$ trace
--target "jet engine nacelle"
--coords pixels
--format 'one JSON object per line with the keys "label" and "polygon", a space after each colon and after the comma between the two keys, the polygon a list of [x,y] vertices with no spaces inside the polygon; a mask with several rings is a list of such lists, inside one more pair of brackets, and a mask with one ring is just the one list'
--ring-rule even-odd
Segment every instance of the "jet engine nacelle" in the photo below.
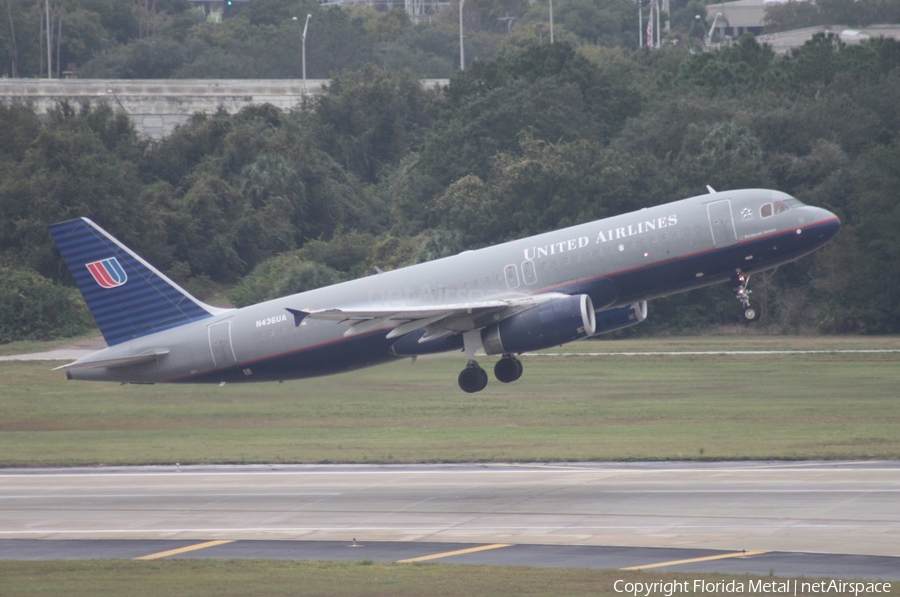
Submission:
{"label": "jet engine nacelle", "polygon": [[585,294],[556,299],[536,306],[511,316],[484,329],[481,334],[483,347],[487,354],[508,354],[543,349],[587,337],[595,333],[596,327],[595,315],[590,297]]}
{"label": "jet engine nacelle", "polygon": [[596,314],[596,334],[606,333],[633,326],[644,321],[647,317],[648,312],[646,301],[640,301],[626,306],[607,310],[601,311]]}

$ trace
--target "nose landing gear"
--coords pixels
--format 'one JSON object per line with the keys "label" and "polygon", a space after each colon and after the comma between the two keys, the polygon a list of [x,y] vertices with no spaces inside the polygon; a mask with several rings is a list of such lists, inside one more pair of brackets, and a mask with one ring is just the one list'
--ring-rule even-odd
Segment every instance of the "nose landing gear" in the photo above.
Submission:
{"label": "nose landing gear", "polygon": [[743,310],[742,314],[745,322],[749,323],[757,321],[760,316],[760,312],[758,308],[751,304],[749,296],[751,292],[747,287],[749,283],[749,275],[744,274],[741,270],[737,270],[736,274],[732,278],[732,285],[737,299],[741,302]]}

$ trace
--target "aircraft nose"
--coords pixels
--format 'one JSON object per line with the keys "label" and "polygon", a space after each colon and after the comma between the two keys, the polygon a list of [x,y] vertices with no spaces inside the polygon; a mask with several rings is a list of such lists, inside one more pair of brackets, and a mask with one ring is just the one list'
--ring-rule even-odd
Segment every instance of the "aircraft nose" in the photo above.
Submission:
{"label": "aircraft nose", "polygon": [[826,242],[836,235],[840,228],[841,222],[838,216],[828,210],[821,208],[814,208],[815,211],[813,228],[822,242]]}

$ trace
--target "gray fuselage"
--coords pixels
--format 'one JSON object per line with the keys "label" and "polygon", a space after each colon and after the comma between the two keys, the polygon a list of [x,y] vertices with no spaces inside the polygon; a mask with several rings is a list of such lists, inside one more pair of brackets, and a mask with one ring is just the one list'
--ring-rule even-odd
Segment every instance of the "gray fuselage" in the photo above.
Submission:
{"label": "gray fuselage", "polygon": [[345,336],[349,323],[306,319],[299,323],[289,310],[348,309],[394,309],[452,304],[456,305],[553,293],[589,295],[597,312],[729,280],[738,270],[748,275],[795,260],[823,246],[837,231],[840,221],[827,210],[804,205],[782,192],[766,190],[744,190],[707,194],[416,265],[220,313],[213,317],[118,344],[95,355],[99,360],[163,350],[167,353],[158,359],[133,366],[70,370],[70,378],[144,383],[167,382],[230,382],[280,380],[330,374],[396,359],[386,328]]}

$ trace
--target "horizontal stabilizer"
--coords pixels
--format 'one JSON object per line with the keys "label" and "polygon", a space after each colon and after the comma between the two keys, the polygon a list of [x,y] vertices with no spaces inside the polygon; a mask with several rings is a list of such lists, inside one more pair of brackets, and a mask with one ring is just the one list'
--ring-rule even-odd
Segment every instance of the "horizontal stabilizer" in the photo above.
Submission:
{"label": "horizontal stabilizer", "polygon": [[111,368],[132,366],[156,360],[168,355],[170,351],[167,349],[155,349],[136,355],[104,359],[90,360],[92,355],[79,360],[72,363],[55,368],[54,370],[64,370],[98,368]]}

